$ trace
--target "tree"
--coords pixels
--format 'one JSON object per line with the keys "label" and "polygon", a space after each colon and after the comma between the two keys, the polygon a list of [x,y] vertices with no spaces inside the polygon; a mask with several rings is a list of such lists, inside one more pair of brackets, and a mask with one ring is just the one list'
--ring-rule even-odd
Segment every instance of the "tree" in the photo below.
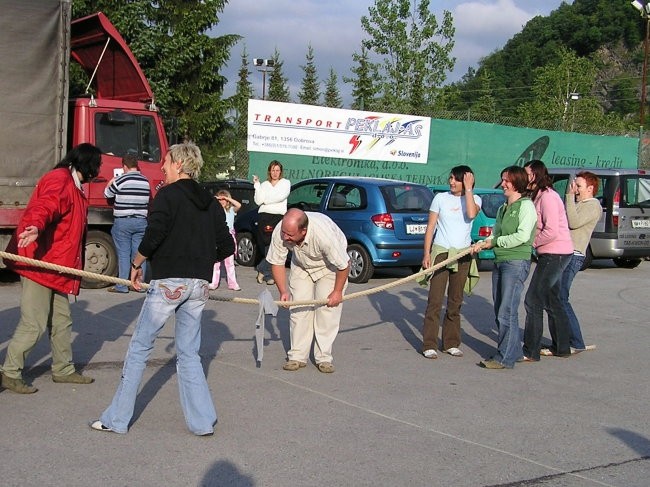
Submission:
{"label": "tree", "polygon": [[411,0],[375,0],[374,6],[369,7],[369,16],[361,17],[361,25],[369,37],[363,41],[364,47],[382,59],[378,64],[383,104],[386,110],[407,113],[421,111],[423,106],[434,104],[436,92],[454,66],[456,59],[450,56],[454,45],[453,37],[455,33],[451,13],[445,9],[441,25],[429,9],[429,0],[413,1],[414,11],[411,11]]}
{"label": "tree", "polygon": [[303,104],[314,105],[319,105],[320,94],[319,84],[316,67],[314,63],[314,52],[311,44],[309,44],[306,56],[306,64],[300,66],[304,73],[301,86],[301,90],[298,94],[299,101]]}
{"label": "tree", "polygon": [[226,82],[220,71],[230,57],[230,49],[241,37],[236,35],[229,35],[213,38],[207,32],[218,23],[218,14],[222,12],[227,0],[207,0],[185,1],[173,0],[116,2],[112,0],[75,0],[72,5],[73,17],[76,18],[102,10],[126,40],[147,77],[156,97],[156,103],[165,119],[177,118],[179,130],[182,136],[203,145],[213,143],[226,125],[226,114],[230,107],[230,100],[223,100],[223,89]]}
{"label": "tree", "polygon": [[592,93],[595,81],[596,65],[587,58],[577,56],[575,52],[565,48],[559,48],[556,52],[556,61],[536,70],[532,90],[535,96],[533,101],[521,104],[518,109],[519,118],[528,126],[548,129],[587,132],[591,131],[600,132],[604,129],[622,130],[624,125],[621,119],[612,115],[605,115],[603,108]]}
{"label": "tree", "polygon": [[480,91],[480,95],[477,101],[471,106],[471,112],[473,119],[486,119],[494,122],[496,117],[498,116],[497,102],[492,87],[492,78],[489,70],[483,70],[481,74],[477,77],[481,86]]}
{"label": "tree", "polygon": [[[228,126],[219,139],[218,150],[214,157],[205,160],[206,168],[205,175],[227,173],[231,176],[240,177],[246,177],[248,170],[247,143],[248,121],[248,100],[254,96],[252,84],[249,78],[252,73],[249,68],[250,64],[245,45],[241,55],[241,60],[235,94],[231,97],[232,108],[229,113]],[[235,168],[232,174],[231,167]]]}
{"label": "tree", "polygon": [[329,76],[325,83],[324,105],[327,107],[336,108],[342,108],[342,101],[340,93],[338,87],[338,78],[336,73],[334,69],[330,68]]}
{"label": "tree", "polygon": [[248,99],[253,98],[253,86],[248,77],[252,74],[249,68],[249,61],[247,52],[245,46],[241,56],[241,63],[238,72],[238,80],[236,86],[236,92],[232,99],[233,105],[233,114],[235,122],[234,124],[237,137],[242,138],[246,138],[247,132]]}
{"label": "tree", "polygon": [[352,57],[357,64],[351,68],[352,73],[357,76],[354,78],[343,77],[343,82],[353,84],[352,96],[353,95],[352,109],[374,111],[376,97],[378,93],[378,87],[375,81],[378,79],[377,66],[370,62],[368,50],[362,44],[360,53],[354,53]]}
{"label": "tree", "polygon": [[274,69],[270,73],[269,80],[268,99],[272,101],[291,103],[287,77],[284,76],[282,69],[283,65],[283,61],[280,60],[280,55],[276,47],[272,58],[274,62]]}

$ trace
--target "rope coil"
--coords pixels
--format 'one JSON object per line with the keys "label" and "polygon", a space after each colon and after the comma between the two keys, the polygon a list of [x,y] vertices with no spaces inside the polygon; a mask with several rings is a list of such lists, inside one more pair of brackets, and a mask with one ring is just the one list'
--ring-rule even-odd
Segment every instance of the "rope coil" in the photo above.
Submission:
{"label": "rope coil", "polygon": [[[38,267],[84,278],[115,284],[130,286],[132,281],[63,266],[0,251],[0,258],[21,262]],[[458,260],[471,252],[471,246],[427,269],[422,270],[414,274],[377,287],[344,295],[343,301],[354,299],[378,293],[418,279]],[[328,300],[304,300],[302,301],[273,301],[277,305],[283,307],[317,305],[326,305]],[[259,300],[254,298],[248,298],[209,296],[212,300],[242,304],[259,305]],[[144,290],[150,286],[145,283],[141,283]]]}

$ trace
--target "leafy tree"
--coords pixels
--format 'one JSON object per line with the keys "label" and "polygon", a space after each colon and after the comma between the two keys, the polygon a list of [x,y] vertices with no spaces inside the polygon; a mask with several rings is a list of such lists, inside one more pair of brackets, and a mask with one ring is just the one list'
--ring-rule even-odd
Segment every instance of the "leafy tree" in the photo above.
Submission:
{"label": "leafy tree", "polygon": [[334,69],[330,68],[329,76],[325,83],[324,105],[327,107],[336,108],[342,108],[343,105],[340,93],[338,87],[338,78],[336,73]]}
{"label": "leafy tree", "polygon": [[535,81],[532,89],[536,98],[531,102],[524,103],[518,108],[519,117],[527,126],[557,130],[580,131],[594,131],[599,132],[606,128],[622,130],[625,126],[619,118],[605,115],[603,110],[597,99],[592,94],[596,69],[595,63],[586,58],[577,56],[575,52],[561,47],[556,54],[557,58],[556,62],[537,69],[535,73]]}
{"label": "leafy tree", "polygon": [[232,100],[235,131],[237,136],[245,139],[247,132],[248,99],[253,98],[253,86],[249,79],[251,72],[249,69],[249,60],[245,47],[241,55],[241,63],[238,72],[238,80],[236,86],[236,91]]}
{"label": "leafy tree", "polygon": [[436,92],[445,80],[448,72],[453,69],[456,59],[450,56],[454,45],[453,38],[455,31],[450,11],[444,11],[442,24],[438,23],[436,16],[431,13],[428,0],[413,1],[413,11],[411,11],[411,0],[375,0],[374,6],[369,7],[369,16],[361,17],[361,25],[369,37],[362,42],[365,47],[382,59],[378,64],[383,102],[385,110],[410,113],[434,102]]}
{"label": "leafy tree", "polygon": [[230,57],[230,49],[241,37],[236,35],[229,35],[213,38],[207,32],[219,22],[218,14],[222,12],[227,0],[205,0],[189,1],[173,0],[116,2],[112,0],[75,0],[72,6],[74,19],[98,11],[103,11],[126,40],[146,75],[156,96],[156,101],[164,118],[174,117],[178,119],[178,127],[183,138],[193,140],[200,144],[211,144],[226,125],[226,114],[230,106],[229,100],[223,100],[223,90],[226,80],[219,72]]}
{"label": "leafy tree", "polygon": [[472,105],[471,109],[472,117],[476,119],[486,118],[492,120],[496,118],[498,114],[497,101],[492,88],[492,78],[490,73],[488,70],[484,70],[478,78],[481,85],[480,91],[480,95],[476,102]]}
{"label": "leafy tree", "polygon": [[[561,46],[570,49],[580,57],[591,57],[603,47],[622,42],[627,49],[637,49],[644,36],[644,23],[639,21],[638,15],[628,2],[593,0],[575,0],[571,3],[563,3],[547,17],[537,16],[530,20],[521,31],[508,41],[505,46],[482,59],[477,70],[478,75],[485,69],[491,73],[493,90],[504,95],[497,98],[497,106],[501,112],[517,112],[517,106],[524,102],[531,103],[535,95],[532,90],[536,75],[535,70],[550,63],[556,63],[556,53]],[[462,93],[461,98],[469,108],[481,93],[475,77],[461,80],[456,86]],[[629,76],[638,76],[643,56],[638,56],[639,65],[627,71]],[[604,100],[610,96],[606,95],[598,100],[606,108],[617,105],[612,101]],[[612,58],[607,64],[627,65],[627,59]],[[615,109],[622,113],[627,109],[619,106]],[[606,70],[611,69],[606,66],[598,66]],[[598,90],[608,87],[602,84]]]}
{"label": "leafy tree", "polygon": [[377,66],[370,62],[368,50],[362,44],[361,49],[361,53],[354,53],[352,57],[356,64],[350,69],[356,78],[343,77],[344,83],[350,83],[354,86],[352,92],[353,98],[351,108],[357,110],[362,110],[375,111],[375,102],[378,92],[378,87],[375,80],[378,79]]}
{"label": "leafy tree", "polygon": [[[232,176],[241,177],[246,177],[248,170],[247,143],[248,121],[248,100],[254,96],[252,84],[249,78],[252,73],[249,68],[249,59],[245,46],[241,54],[241,62],[238,72],[238,79],[235,93],[231,99],[233,109],[230,111],[229,126],[224,132],[219,141],[220,152],[212,159],[205,161],[207,168],[205,174],[218,174],[227,173]],[[231,167],[235,167],[234,174],[231,174]]]}
{"label": "leafy tree", "polygon": [[304,73],[301,86],[301,90],[298,94],[299,102],[303,104],[314,105],[319,105],[320,93],[316,67],[314,63],[314,52],[313,47],[309,43],[306,58],[306,64],[301,66]]}
{"label": "leafy tree", "polygon": [[284,75],[282,70],[283,66],[283,61],[280,60],[280,55],[276,47],[272,58],[274,62],[274,69],[270,71],[268,92],[268,99],[272,101],[291,103],[287,79]]}

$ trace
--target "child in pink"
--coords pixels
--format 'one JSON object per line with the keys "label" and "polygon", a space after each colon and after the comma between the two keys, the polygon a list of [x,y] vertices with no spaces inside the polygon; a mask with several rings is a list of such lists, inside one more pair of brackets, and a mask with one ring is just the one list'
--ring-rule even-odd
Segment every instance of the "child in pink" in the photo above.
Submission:
{"label": "child in pink", "polygon": [[[236,246],[236,243],[234,225],[234,221],[236,213],[241,207],[241,203],[232,198],[231,194],[226,190],[219,190],[215,197],[224,209],[226,216],[226,222]],[[241,289],[237,282],[235,270],[234,253],[222,261],[226,269],[228,290],[240,291]],[[213,276],[212,281],[209,285],[209,289],[213,290],[218,288],[220,279],[221,262],[215,262],[213,270]]]}

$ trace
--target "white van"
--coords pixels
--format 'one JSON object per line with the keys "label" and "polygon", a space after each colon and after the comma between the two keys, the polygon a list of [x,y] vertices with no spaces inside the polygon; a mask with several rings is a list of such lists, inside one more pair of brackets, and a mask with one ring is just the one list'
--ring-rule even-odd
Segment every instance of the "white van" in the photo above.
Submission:
{"label": "white van", "polygon": [[594,230],[587,250],[583,269],[590,266],[592,259],[613,259],[617,266],[625,268],[636,268],[644,258],[650,257],[650,174],[643,170],[625,169],[565,168],[548,168],[549,173],[554,181],[553,185],[557,192],[564,197],[567,185],[580,171],[589,171],[599,176],[599,189],[596,198],[600,200],[603,210],[602,215]]}

